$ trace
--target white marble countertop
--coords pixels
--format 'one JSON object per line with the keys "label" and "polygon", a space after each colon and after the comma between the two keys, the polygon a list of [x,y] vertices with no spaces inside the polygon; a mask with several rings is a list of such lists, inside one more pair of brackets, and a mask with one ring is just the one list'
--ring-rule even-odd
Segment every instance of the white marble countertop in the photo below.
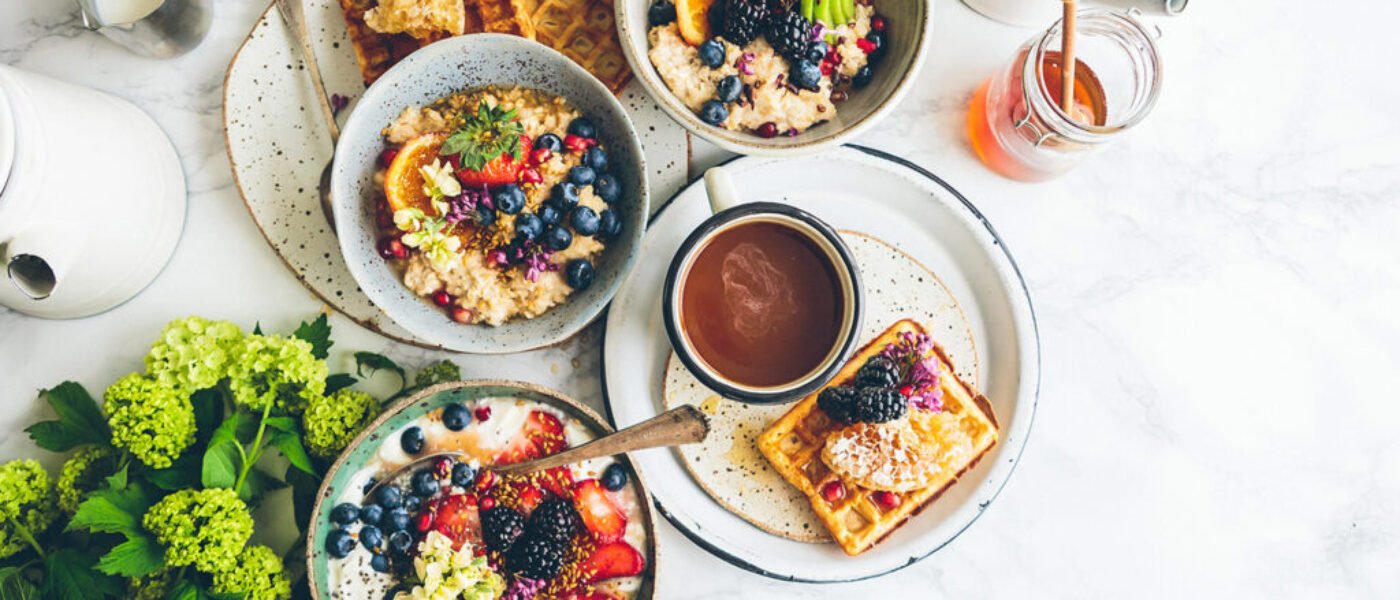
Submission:
{"label": "white marble countertop", "polygon": [[[1164,22],[1165,94],[1143,126],[1066,178],[1029,186],[999,179],[978,165],[964,134],[965,109],[973,88],[1031,34],[980,18],[955,0],[937,0],[934,47],[916,86],[897,111],[859,142],[902,155],[948,179],[990,217],[1018,259],[1036,302],[1043,347],[1042,395],[1037,423],[1021,465],[995,505],[957,541],[920,564],[878,580],[838,586],[801,586],[768,580],[728,566],[662,524],[660,598],[1165,597],[1393,597],[1400,588],[1400,191],[1400,86],[1392,72],[1398,5],[1373,2],[1363,11],[1326,10],[1315,3],[1197,2],[1180,18]],[[189,220],[175,257],[154,284],[136,299],[104,315],[75,321],[41,321],[0,309],[0,460],[38,453],[19,429],[44,415],[33,390],[73,378],[96,390],[133,368],[165,321],[192,313],[284,330],[323,308],[278,260],[257,232],[233,186],[222,140],[220,111],[224,67],[263,6],[256,2],[218,1],[214,29],[201,48],[173,62],[139,59],[80,29],[71,1],[7,0],[0,2],[0,62],[113,92],[148,110],[172,137],[186,169],[190,191]],[[560,348],[507,358],[454,357],[468,376],[491,374],[540,381],[598,403],[598,356],[595,330]],[[373,349],[415,365],[432,357],[334,317],[336,349]]]}

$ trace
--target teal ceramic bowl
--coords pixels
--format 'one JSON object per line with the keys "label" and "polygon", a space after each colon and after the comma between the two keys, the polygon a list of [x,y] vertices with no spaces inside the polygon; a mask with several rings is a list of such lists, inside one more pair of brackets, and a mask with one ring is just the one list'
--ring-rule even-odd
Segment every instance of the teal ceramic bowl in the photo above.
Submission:
{"label": "teal ceramic bowl", "polygon": [[[423,415],[453,402],[469,402],[488,397],[515,397],[548,405],[581,422],[598,438],[614,430],[593,410],[557,391],[533,384],[503,380],[473,380],[436,385],[423,390],[389,408],[357,437],[331,467],[318,493],[308,532],[307,566],[312,596],[315,600],[332,600],[329,556],[325,549],[325,538],[333,528],[329,518],[331,509],[353,478],[374,456],[389,435]],[[636,598],[648,600],[654,596],[656,567],[658,557],[656,535],[650,500],[642,477],[628,457],[619,455],[618,460],[632,472],[632,483],[646,534],[645,546],[639,549],[646,558],[646,566]]]}

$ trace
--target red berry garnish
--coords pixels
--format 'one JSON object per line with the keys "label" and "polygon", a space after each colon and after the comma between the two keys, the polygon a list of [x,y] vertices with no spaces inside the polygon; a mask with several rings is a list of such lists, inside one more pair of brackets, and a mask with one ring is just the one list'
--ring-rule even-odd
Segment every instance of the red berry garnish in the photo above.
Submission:
{"label": "red berry garnish", "polygon": [[886,30],[887,22],[883,16],[879,15],[875,15],[871,20],[871,28],[875,31],[882,32]]}
{"label": "red berry garnish", "polygon": [[534,164],[542,164],[550,160],[552,153],[548,148],[541,147],[534,149],[531,153],[531,159]]}
{"label": "red berry garnish", "polygon": [[914,393],[914,389],[912,385],[906,384],[901,386],[898,390],[901,395],[907,398],[912,396]]}
{"label": "red berry garnish", "polygon": [[394,148],[388,148],[381,152],[379,159],[380,166],[387,169],[399,153],[399,150]]}
{"label": "red berry garnish", "polygon": [[877,491],[872,496],[876,503],[886,510],[892,510],[898,507],[902,502],[901,497],[897,494],[887,491]]}
{"label": "red berry garnish", "polygon": [[844,484],[839,480],[833,480],[822,487],[821,492],[824,499],[829,503],[834,503],[844,498],[846,491]]}
{"label": "red berry garnish", "polygon": [[446,307],[452,304],[453,297],[444,290],[439,290],[432,295],[432,299],[435,304],[440,307]]}
{"label": "red berry garnish", "polygon": [[472,414],[477,421],[486,422],[491,416],[491,408],[487,405],[482,405],[477,407],[476,407]]}
{"label": "red berry garnish", "polygon": [[407,257],[408,253],[407,247],[397,238],[385,238],[379,244],[378,251],[381,256],[386,259],[402,259]]}
{"label": "red berry garnish", "polygon": [[493,498],[488,496],[480,499],[479,502],[479,508],[484,511],[485,510],[490,510],[496,506],[496,500]]}
{"label": "red berry garnish", "polygon": [[424,510],[417,515],[415,522],[415,527],[418,532],[426,532],[433,528],[435,517],[435,511]]}
{"label": "red berry garnish", "polygon": [[476,489],[483,492],[490,489],[495,483],[496,477],[493,472],[485,470],[479,472],[475,484]]}
{"label": "red berry garnish", "polygon": [[450,316],[452,320],[459,323],[468,324],[473,321],[473,312],[470,310],[463,307],[453,307],[450,311]]}
{"label": "red berry garnish", "polygon": [[855,41],[859,49],[866,54],[870,54],[878,48],[875,43],[863,38]]}
{"label": "red berry garnish", "polygon": [[585,138],[572,134],[566,134],[563,141],[565,147],[574,152],[582,152],[588,148],[591,144],[589,144],[589,138]]}
{"label": "red berry garnish", "polygon": [[542,176],[536,168],[525,168],[520,171],[519,177],[520,183],[539,183],[543,181]]}
{"label": "red berry garnish", "polygon": [[454,460],[449,457],[439,457],[434,464],[434,474],[439,479],[448,479],[451,475],[452,468],[454,465]]}
{"label": "red berry garnish", "polygon": [[775,122],[766,122],[759,126],[755,133],[763,138],[772,138],[776,136],[778,132]]}

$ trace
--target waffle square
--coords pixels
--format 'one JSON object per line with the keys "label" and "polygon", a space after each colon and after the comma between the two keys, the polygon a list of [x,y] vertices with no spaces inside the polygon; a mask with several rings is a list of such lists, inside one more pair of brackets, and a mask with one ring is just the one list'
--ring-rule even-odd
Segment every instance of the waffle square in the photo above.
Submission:
{"label": "waffle square", "polygon": [[[998,442],[998,425],[988,400],[956,375],[943,349],[935,345],[941,368],[940,386],[943,391],[943,411],[911,410],[909,420],[920,444],[934,456],[939,468],[925,487],[898,493],[900,503],[888,510],[873,499],[876,490],[865,488],[831,470],[820,456],[828,438],[842,429],[817,406],[819,390],[802,399],[757,438],[759,449],[784,479],[804,493],[833,538],[848,555],[856,555],[872,547],[937,498],[971,468]],[[861,349],[833,379],[829,386],[843,385],[851,381],[861,366],[904,333],[926,333],[921,325],[911,320],[900,320]],[[834,502],[826,501],[820,491],[826,484],[840,479],[845,488],[845,496]]]}

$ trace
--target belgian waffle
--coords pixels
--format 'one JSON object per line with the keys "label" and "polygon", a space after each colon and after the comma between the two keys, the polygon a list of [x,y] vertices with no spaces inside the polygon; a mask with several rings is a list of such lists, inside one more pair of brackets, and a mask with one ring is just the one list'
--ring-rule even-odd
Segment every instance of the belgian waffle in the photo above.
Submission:
{"label": "belgian waffle", "polygon": [[[804,398],[758,437],[758,448],[782,476],[806,495],[817,515],[846,554],[856,555],[870,548],[943,493],[998,442],[998,426],[988,400],[957,377],[942,348],[935,346],[941,365],[942,411],[911,409],[907,422],[889,425],[913,428],[923,468],[916,471],[924,487],[892,492],[889,488],[905,489],[910,486],[879,486],[898,497],[897,505],[889,509],[874,499],[878,490],[860,484],[856,478],[834,471],[821,456],[832,436],[865,437],[830,419],[816,404],[819,391]],[[912,320],[898,321],[865,347],[839,372],[830,385],[842,385],[852,381],[858,368],[905,332],[924,333],[924,328]],[[836,480],[844,487],[844,495],[833,502],[823,498],[822,489]],[[867,472],[860,479],[871,485]]]}

